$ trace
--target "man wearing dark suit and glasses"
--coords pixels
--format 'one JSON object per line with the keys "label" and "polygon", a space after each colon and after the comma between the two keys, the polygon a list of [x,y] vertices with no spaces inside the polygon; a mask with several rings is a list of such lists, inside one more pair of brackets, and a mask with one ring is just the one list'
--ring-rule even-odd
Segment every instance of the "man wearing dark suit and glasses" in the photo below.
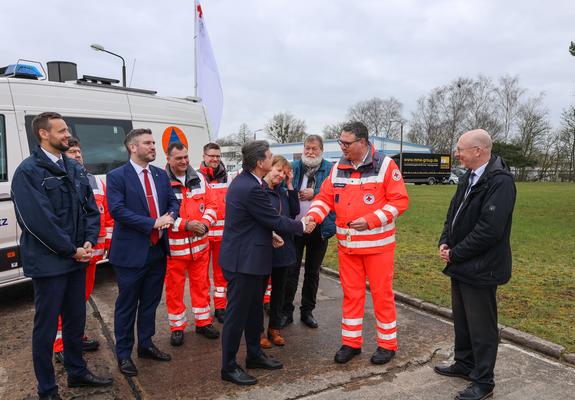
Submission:
{"label": "man wearing dark suit and glasses", "polygon": [[272,232],[302,235],[304,230],[311,231],[316,225],[306,221],[297,221],[278,215],[264,189],[262,179],[272,169],[272,155],[267,142],[259,140],[247,143],[242,146],[243,171],[230,184],[226,197],[226,220],[219,259],[225,278],[228,282],[228,301],[225,320],[222,332],[222,360],[221,379],[240,385],[252,385],[257,383],[257,379],[244,371],[235,361],[242,335],[245,330],[247,349],[246,368],[279,369],[283,367],[282,363],[266,355],[260,348],[260,329],[263,323],[263,302],[262,277],[271,273],[273,248],[272,239]]}
{"label": "man wearing dark suit and glasses", "polygon": [[496,294],[497,286],[507,283],[511,276],[511,258],[510,235],[516,192],[513,177],[502,159],[491,154],[492,140],[486,131],[478,129],[463,134],[458,141],[455,154],[462,167],[468,168],[468,172],[462,178],[450,205],[442,234],[439,243],[439,257],[448,264],[442,272],[451,277],[452,304],[455,336],[454,363],[447,365],[439,365],[434,368],[436,372],[443,375],[463,378],[472,382],[465,390],[459,392],[455,399],[462,400],[481,400],[492,396],[494,387],[494,370],[498,346],[498,335]]}
{"label": "man wearing dark suit and glasses", "polygon": [[174,223],[174,219],[178,216],[179,206],[165,171],[149,164],[156,158],[155,142],[150,129],[134,129],[127,134],[124,142],[131,159],[124,165],[107,174],[109,212],[116,221],[110,249],[109,261],[115,269],[119,291],[115,306],[114,325],[116,344],[116,354],[120,371],[127,376],[135,376],[138,372],[131,358],[131,354],[134,343],[134,326],[137,315],[138,351],[139,358],[148,358],[160,361],[169,361],[171,357],[157,348],[152,341],[155,330],[156,309],[161,299],[166,269],[166,256],[169,254],[167,228]]}

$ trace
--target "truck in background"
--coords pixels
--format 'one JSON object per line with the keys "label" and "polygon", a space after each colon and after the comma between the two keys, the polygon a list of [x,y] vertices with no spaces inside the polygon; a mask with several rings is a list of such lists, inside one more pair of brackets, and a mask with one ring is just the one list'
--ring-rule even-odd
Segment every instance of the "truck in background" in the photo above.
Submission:
{"label": "truck in background", "polygon": [[391,157],[401,169],[405,183],[426,184],[431,185],[441,183],[448,183],[451,172],[451,155],[447,154],[419,153],[401,153],[401,157],[397,154]]}

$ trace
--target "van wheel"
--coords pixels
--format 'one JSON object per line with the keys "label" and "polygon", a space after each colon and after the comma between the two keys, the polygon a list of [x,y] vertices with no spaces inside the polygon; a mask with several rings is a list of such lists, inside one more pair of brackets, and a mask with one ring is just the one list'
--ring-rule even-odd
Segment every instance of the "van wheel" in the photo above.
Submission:
{"label": "van wheel", "polygon": [[427,184],[430,185],[434,185],[436,182],[435,178],[431,177],[427,179]]}

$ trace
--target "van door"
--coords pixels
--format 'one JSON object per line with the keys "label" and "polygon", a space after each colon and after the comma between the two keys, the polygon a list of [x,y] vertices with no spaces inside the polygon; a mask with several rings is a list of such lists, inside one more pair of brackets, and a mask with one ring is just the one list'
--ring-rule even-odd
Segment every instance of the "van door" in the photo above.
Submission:
{"label": "van door", "polygon": [[0,287],[14,283],[23,277],[19,256],[19,251],[18,240],[19,230],[16,219],[14,207],[10,194],[11,179],[17,167],[20,163],[22,159],[15,116],[14,112],[5,112],[0,110]]}

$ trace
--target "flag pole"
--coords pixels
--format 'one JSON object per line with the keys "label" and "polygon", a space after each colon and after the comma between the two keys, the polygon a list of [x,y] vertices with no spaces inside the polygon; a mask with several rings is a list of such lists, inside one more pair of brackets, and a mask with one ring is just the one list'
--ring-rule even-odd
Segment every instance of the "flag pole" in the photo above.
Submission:
{"label": "flag pole", "polygon": [[194,0],[194,96],[197,97],[198,95],[197,73],[198,69],[198,48],[197,44],[198,30],[198,8],[197,10],[198,5],[197,0]]}

